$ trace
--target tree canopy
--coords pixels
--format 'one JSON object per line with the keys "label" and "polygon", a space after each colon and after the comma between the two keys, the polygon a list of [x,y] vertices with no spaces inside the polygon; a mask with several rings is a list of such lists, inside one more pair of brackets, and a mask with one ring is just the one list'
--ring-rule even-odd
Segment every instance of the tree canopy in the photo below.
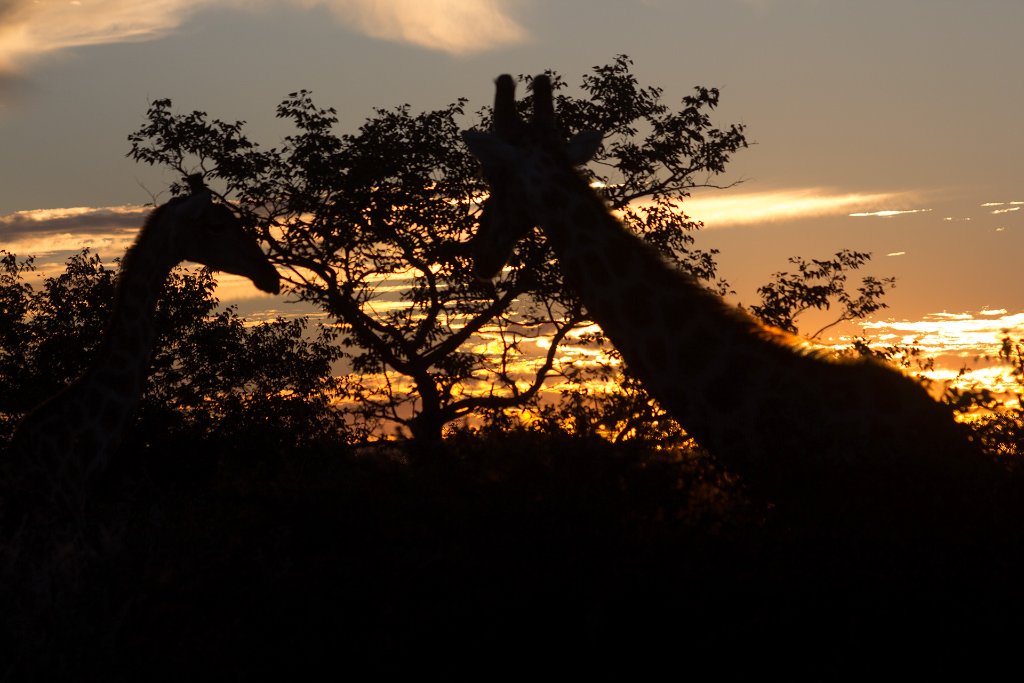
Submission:
{"label": "tree canopy", "polygon": [[[198,172],[258,223],[293,297],[320,307],[338,327],[348,374],[345,389],[355,411],[379,429],[390,423],[421,439],[436,440],[445,424],[476,412],[522,407],[535,398],[547,377],[572,371],[563,361],[562,342],[576,335],[575,343],[598,343],[601,333],[583,333],[589,322],[576,297],[566,289],[547,245],[537,235],[522,246],[510,270],[491,285],[473,280],[464,245],[473,229],[485,187],[458,134],[464,127],[489,125],[489,107],[467,118],[464,99],[436,111],[413,113],[407,105],[377,111],[353,134],[336,134],[336,110],[317,107],[308,91],[292,93],[276,110],[297,129],[279,147],[264,148],[246,137],[243,122],[227,123],[199,111],[176,115],[168,99],[154,101],[145,124],[131,136],[131,158],[185,175]],[[718,89],[698,87],[675,108],[662,101],[662,88],[640,85],[626,56],[583,76],[579,95],[568,94],[565,80],[554,74],[560,121],[567,133],[591,128],[604,134],[604,148],[586,172],[627,224],[677,264],[719,287],[713,253],[694,249],[692,233],[700,225],[682,213],[682,202],[694,187],[713,185],[734,153],[747,145],[743,125],[716,126],[710,117],[719,100]],[[543,338],[546,352],[527,354],[524,343]]]}

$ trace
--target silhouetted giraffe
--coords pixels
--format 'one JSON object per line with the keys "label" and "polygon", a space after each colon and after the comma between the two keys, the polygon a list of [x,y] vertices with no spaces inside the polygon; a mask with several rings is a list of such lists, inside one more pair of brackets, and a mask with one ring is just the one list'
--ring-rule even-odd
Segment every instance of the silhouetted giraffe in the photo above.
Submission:
{"label": "silhouetted giraffe", "polygon": [[261,290],[272,293],[279,292],[279,275],[259,246],[257,240],[245,232],[239,219],[226,206],[213,202],[211,194],[193,176],[191,196],[172,199],[152,212],[124,258],[117,282],[111,317],[94,362],[83,375],[29,413],[17,428],[9,449],[16,469],[26,468],[55,485],[72,489],[55,495],[83,495],[85,482],[92,473],[103,469],[120,441],[141,398],[149,370],[154,340],[154,312],[170,272],[180,261],[194,261],[216,270],[248,277]]}
{"label": "silhouetted giraffe", "polygon": [[509,75],[498,78],[493,133],[466,130],[462,137],[480,162],[491,189],[471,248],[476,276],[489,279],[499,274],[517,242],[536,225],[544,231],[560,263],[567,283],[578,292],[591,318],[598,323],[648,390],[696,440],[734,470],[778,495],[798,497],[838,509],[879,505],[881,513],[910,492],[942,508],[971,486],[963,479],[982,480],[990,464],[974,452],[952,415],[917,383],[883,364],[867,360],[840,360],[812,350],[802,340],[762,324],[706,289],[692,275],[669,267],[656,251],[625,229],[574,166],[588,161],[602,143],[600,134],[585,131],[566,143],[556,129],[550,80],[543,75],[533,79],[534,113],[532,122],[521,122],[515,109],[515,84]]}

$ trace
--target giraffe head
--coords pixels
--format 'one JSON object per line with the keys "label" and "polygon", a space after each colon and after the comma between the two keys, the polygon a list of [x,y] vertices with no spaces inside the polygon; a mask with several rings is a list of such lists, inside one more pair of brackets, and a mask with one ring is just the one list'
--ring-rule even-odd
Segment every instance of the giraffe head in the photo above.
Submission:
{"label": "giraffe head", "polygon": [[175,247],[179,259],[196,262],[215,270],[246,277],[257,287],[263,291],[276,294],[280,289],[280,277],[260,247],[257,240],[246,231],[240,219],[225,205],[213,202],[211,193],[204,188],[195,189],[191,195],[169,201],[161,211],[154,213],[151,220],[156,220],[159,213],[162,220],[170,220],[173,224]]}
{"label": "giraffe head", "polygon": [[551,80],[545,75],[538,75],[533,80],[534,111],[532,121],[521,121],[515,106],[515,83],[510,75],[502,75],[497,80],[492,132],[464,131],[462,137],[473,155],[480,161],[491,191],[484,203],[477,233],[471,244],[475,275],[481,279],[490,279],[497,275],[508,261],[516,244],[538,223],[539,210],[544,204],[543,194],[552,177],[552,170],[574,173],[573,167],[588,162],[600,147],[602,135],[595,131],[582,131],[567,142],[563,140],[555,122]]}

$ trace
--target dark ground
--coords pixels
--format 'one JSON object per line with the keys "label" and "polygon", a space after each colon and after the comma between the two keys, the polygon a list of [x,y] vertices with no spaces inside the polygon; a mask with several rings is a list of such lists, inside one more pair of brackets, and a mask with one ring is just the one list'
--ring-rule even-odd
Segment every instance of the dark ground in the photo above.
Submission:
{"label": "dark ground", "polygon": [[4,531],[0,680],[149,680],[291,678],[317,668],[333,674],[433,672],[488,678],[507,672],[530,676],[665,673],[679,677],[705,672],[728,678],[752,672],[827,679],[898,671],[900,665],[917,674],[967,667],[976,674],[1014,657],[1024,637],[1021,542],[1012,523],[966,535],[923,534],[919,539],[839,532],[812,519],[794,519],[744,493],[698,454],[673,455],[588,442],[508,435],[483,441],[460,437],[443,455],[410,465],[399,450],[351,453],[326,450],[283,456],[216,453],[214,445],[165,444],[166,452],[146,451],[110,474],[75,535],[61,522]]}

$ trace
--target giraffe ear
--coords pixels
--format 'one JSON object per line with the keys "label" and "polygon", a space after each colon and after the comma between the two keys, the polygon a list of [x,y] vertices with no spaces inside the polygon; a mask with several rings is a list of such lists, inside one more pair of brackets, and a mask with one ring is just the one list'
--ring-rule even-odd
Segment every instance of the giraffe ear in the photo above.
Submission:
{"label": "giraffe ear", "polygon": [[515,155],[515,148],[495,135],[480,131],[468,130],[461,133],[463,139],[469,150],[484,166],[505,165],[512,161]]}
{"label": "giraffe ear", "polygon": [[599,131],[589,130],[576,134],[566,145],[566,150],[570,160],[575,165],[582,165],[590,161],[596,154],[602,143],[603,136]]}

